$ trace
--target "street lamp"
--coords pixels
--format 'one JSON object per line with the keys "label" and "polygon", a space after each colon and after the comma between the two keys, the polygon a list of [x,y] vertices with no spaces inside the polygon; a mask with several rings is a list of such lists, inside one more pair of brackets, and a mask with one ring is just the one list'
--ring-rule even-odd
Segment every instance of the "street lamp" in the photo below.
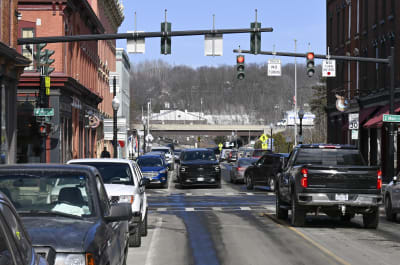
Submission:
{"label": "street lamp", "polygon": [[299,140],[299,144],[302,144],[303,143],[302,128],[302,120],[304,116],[304,111],[301,107],[298,113],[298,115],[300,120],[300,124],[299,137],[300,135]]}
{"label": "street lamp", "polygon": [[118,157],[117,144],[117,114],[120,104],[120,103],[117,97],[115,95],[112,101],[113,115],[113,139],[114,153],[113,157],[116,158]]}

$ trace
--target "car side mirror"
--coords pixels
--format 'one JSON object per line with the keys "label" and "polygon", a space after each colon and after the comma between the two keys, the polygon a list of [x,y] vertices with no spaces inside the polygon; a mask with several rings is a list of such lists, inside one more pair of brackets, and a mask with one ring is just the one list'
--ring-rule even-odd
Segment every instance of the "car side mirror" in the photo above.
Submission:
{"label": "car side mirror", "polygon": [[150,184],[150,180],[147,178],[142,178],[140,181],[139,185],[140,187],[147,186]]}
{"label": "car side mirror", "polygon": [[131,219],[133,215],[132,213],[131,204],[129,203],[119,203],[115,204],[111,204],[110,211],[109,215],[103,217],[107,223],[121,221],[127,221]]}

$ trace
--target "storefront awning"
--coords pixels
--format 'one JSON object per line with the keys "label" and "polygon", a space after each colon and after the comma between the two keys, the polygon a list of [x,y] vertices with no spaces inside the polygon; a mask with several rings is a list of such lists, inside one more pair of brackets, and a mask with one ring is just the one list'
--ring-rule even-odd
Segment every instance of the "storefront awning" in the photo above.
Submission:
{"label": "storefront awning", "polygon": [[[384,105],[386,106],[382,106],[375,116],[368,120],[364,125],[365,128],[381,128],[383,124],[382,120],[383,116],[383,114],[388,114],[389,112],[389,105]],[[396,103],[395,106],[395,113],[400,111],[400,103]]]}

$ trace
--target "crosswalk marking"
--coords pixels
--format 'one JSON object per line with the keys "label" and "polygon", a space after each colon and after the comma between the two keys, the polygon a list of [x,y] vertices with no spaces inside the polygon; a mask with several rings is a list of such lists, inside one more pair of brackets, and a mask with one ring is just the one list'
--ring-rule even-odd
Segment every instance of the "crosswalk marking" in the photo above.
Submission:
{"label": "crosswalk marking", "polygon": [[241,210],[253,210],[249,207],[240,207]]}
{"label": "crosswalk marking", "polygon": [[167,211],[167,208],[157,208],[157,211]]}
{"label": "crosswalk marking", "polygon": [[236,192],[238,193],[230,192],[222,192],[208,193],[210,192],[204,193],[200,193],[196,194],[190,193],[172,193],[168,192],[164,193],[157,193],[147,192],[147,197],[154,197],[173,196],[180,196],[178,195],[187,196],[267,196],[265,195],[272,196],[276,194],[271,192],[263,193],[265,192],[260,193],[248,192]]}
{"label": "crosswalk marking", "polygon": [[254,195],[254,193],[248,192],[250,193],[246,193],[246,195]]}
{"label": "crosswalk marking", "polygon": [[185,208],[185,211],[195,211],[195,209],[193,208]]}
{"label": "crosswalk marking", "polygon": [[212,207],[212,210],[215,211],[222,211],[222,208],[220,207]]}
{"label": "crosswalk marking", "polygon": [[226,212],[239,211],[263,211],[267,210],[269,212],[274,212],[275,210],[275,206],[273,205],[265,205],[243,206],[237,206],[231,205],[233,206],[219,207],[178,207],[158,208],[154,208],[150,207],[149,210],[151,212],[179,212],[183,211],[187,212],[206,211]]}

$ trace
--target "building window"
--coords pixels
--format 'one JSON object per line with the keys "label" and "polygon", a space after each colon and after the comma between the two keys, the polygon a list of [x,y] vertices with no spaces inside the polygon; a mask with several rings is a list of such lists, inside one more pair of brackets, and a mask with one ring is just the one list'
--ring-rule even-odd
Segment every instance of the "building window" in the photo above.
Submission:
{"label": "building window", "polygon": [[386,3],[386,0],[382,0],[382,20],[385,20],[386,18],[386,5],[387,7]]}
{"label": "building window", "polygon": [[368,30],[368,0],[364,0],[363,9],[364,17],[363,21],[364,19],[364,27],[363,27],[367,32]]}
{"label": "building window", "polygon": [[[34,45],[32,44],[26,44],[22,46],[22,52],[23,56],[24,56],[30,60],[31,60],[31,65],[30,63],[29,67],[26,67],[25,70],[34,70],[34,62],[33,53]],[[30,38],[34,37],[34,29],[32,28],[25,28],[23,29],[22,30],[22,38]]]}

